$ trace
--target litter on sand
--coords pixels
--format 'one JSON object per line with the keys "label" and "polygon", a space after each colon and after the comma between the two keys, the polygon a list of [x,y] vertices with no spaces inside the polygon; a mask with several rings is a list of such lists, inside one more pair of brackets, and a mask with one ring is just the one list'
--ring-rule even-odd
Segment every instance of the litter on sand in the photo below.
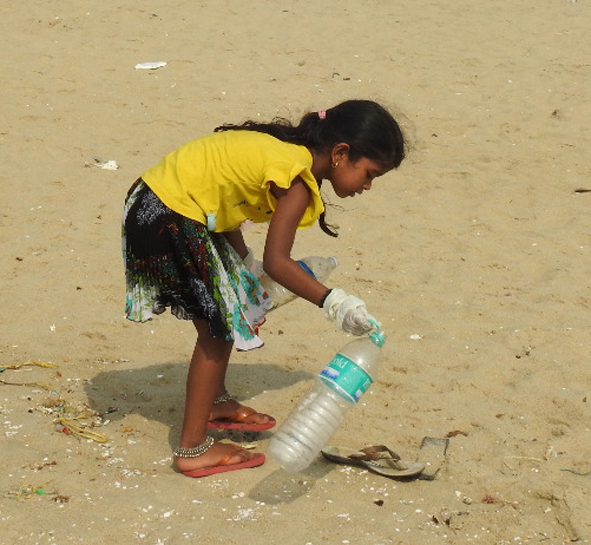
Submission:
{"label": "litter on sand", "polygon": [[147,62],[139,63],[135,65],[135,70],[154,70],[163,67],[167,65],[167,62],[163,61],[156,61],[152,62]]}
{"label": "litter on sand", "polygon": [[[87,408],[77,409],[68,404],[60,395],[57,400],[53,400],[42,408],[42,412],[46,414],[54,414],[56,417],[54,421],[56,426],[55,430],[68,435],[73,435],[79,438],[90,440],[100,443],[104,443],[108,442],[108,438],[103,434],[87,429],[101,424],[94,420],[101,415]],[[39,361],[28,361],[21,363],[7,365],[0,367],[0,373],[10,370],[18,370],[28,366],[36,366],[46,368],[57,368],[58,366],[52,363]],[[31,387],[40,388],[58,394],[51,385],[47,385],[39,382],[14,382],[0,379],[0,384],[11,386]]]}
{"label": "litter on sand", "polygon": [[[24,367],[29,366],[35,366],[47,368],[56,368],[58,365],[51,363],[47,362],[35,361],[27,361],[27,362],[15,364],[7,365],[0,367],[0,374],[7,370],[18,370]],[[0,380],[0,384],[8,385],[13,386],[20,386],[35,387],[40,388],[51,391],[53,387],[37,382],[15,382],[4,380]]]}
{"label": "litter on sand", "polygon": [[434,480],[442,467],[446,459],[446,455],[449,444],[449,438],[444,438],[424,437],[420,447],[418,460],[425,465],[425,469],[421,474],[419,478],[423,480]]}
{"label": "litter on sand", "polygon": [[111,170],[113,171],[118,169],[119,167],[118,163],[114,160],[106,160],[96,157],[93,158],[94,162],[92,163],[86,162],[84,166],[87,167],[95,167],[100,168],[106,170]]}
{"label": "litter on sand", "polygon": [[393,478],[404,478],[414,476],[420,474],[426,466],[422,463],[402,460],[396,453],[383,445],[366,447],[359,450],[335,446],[328,446],[321,450],[323,456],[327,459],[336,463],[351,465],[362,467],[374,473]]}

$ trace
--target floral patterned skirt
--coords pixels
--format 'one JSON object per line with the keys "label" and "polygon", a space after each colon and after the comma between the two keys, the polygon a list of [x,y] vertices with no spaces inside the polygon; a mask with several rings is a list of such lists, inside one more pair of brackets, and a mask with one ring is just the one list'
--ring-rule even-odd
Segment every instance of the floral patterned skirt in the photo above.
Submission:
{"label": "floral patterned skirt", "polygon": [[257,333],[272,305],[271,300],[253,273],[245,267],[241,259],[222,234],[209,232],[204,225],[180,215],[166,207],[140,178],[131,188],[125,202],[122,230],[122,249],[126,272],[127,299],[126,316],[129,320],[140,322],[151,320],[154,314],[162,314],[168,306],[176,318],[189,320],[202,319],[207,321],[213,337],[234,341],[237,349],[246,350],[259,347],[263,344]]}

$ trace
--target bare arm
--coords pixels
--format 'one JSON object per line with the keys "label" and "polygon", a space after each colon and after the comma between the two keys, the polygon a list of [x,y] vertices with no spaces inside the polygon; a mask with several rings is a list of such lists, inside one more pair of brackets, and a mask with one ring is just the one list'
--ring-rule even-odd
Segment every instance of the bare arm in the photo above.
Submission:
{"label": "bare arm", "polygon": [[243,260],[246,256],[248,251],[244,240],[243,235],[241,230],[232,231],[224,232],[223,234],[230,244]]}
{"label": "bare arm", "polygon": [[296,178],[289,189],[279,188],[273,185],[272,192],[277,199],[276,209],[272,217],[268,231],[264,250],[263,265],[265,272],[273,279],[297,295],[317,305],[319,304],[327,290],[327,287],[318,282],[302,269],[291,257],[291,251],[295,240],[295,236],[298,225],[308,205],[310,197],[310,190],[302,179]]}

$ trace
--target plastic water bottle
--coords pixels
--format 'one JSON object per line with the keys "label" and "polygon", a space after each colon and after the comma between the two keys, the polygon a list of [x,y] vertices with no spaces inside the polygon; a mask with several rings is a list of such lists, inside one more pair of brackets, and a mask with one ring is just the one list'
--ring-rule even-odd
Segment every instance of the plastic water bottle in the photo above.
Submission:
{"label": "plastic water bottle", "polygon": [[[337,260],[334,256],[326,257],[310,256],[297,261],[300,266],[314,278],[323,284],[338,264]],[[271,279],[265,272],[258,278],[270,297],[273,304],[273,309],[297,298],[297,296],[280,284]]]}
{"label": "plastic water bottle", "polygon": [[315,386],[296,406],[283,424],[278,429],[270,441],[268,451],[272,459],[288,472],[298,472],[307,468],[344,421],[346,411],[358,402],[360,398],[376,378],[381,352],[385,339],[378,328],[375,332],[346,344],[320,373]]}

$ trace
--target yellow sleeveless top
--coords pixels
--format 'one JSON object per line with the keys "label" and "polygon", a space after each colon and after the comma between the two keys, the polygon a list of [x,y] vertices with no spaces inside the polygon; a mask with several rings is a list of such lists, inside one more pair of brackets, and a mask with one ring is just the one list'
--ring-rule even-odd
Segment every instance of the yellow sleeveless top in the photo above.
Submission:
{"label": "yellow sleeveless top", "polygon": [[309,204],[299,224],[299,228],[306,228],[313,224],[324,209],[317,182],[311,172],[312,156],[306,147],[283,142],[267,134],[252,131],[235,130],[215,133],[188,143],[163,158],[160,163],[143,174],[142,178],[166,206],[178,213],[208,226],[210,230],[218,232],[236,230],[247,219],[259,224],[269,221],[275,209],[276,200],[270,191],[270,182],[274,182],[278,187],[288,188],[296,177],[301,177],[311,190]]}

